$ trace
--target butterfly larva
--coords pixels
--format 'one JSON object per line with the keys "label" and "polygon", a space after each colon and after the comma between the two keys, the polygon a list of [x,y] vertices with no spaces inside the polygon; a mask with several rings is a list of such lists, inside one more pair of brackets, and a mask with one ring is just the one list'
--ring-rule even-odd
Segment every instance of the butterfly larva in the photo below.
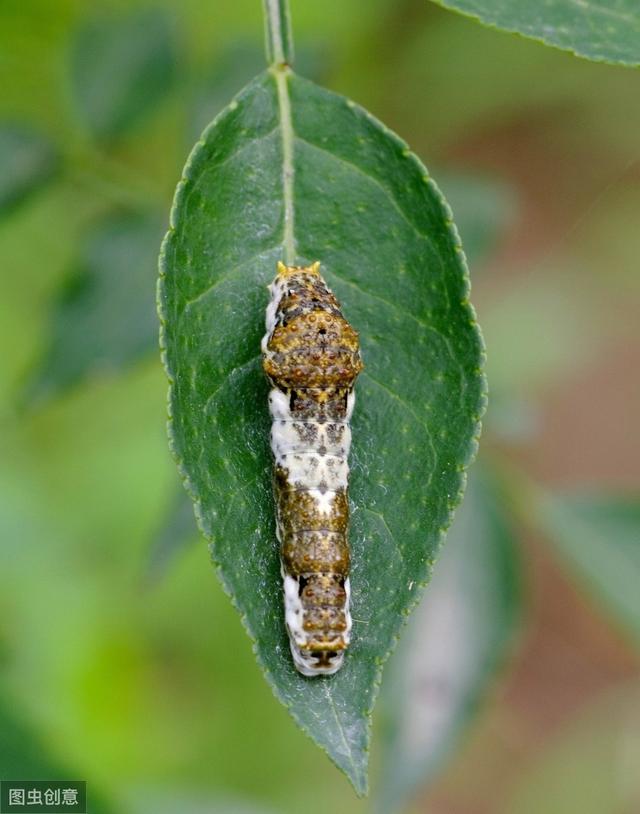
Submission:
{"label": "butterfly larva", "polygon": [[295,667],[305,676],[335,673],[341,667],[351,631],[349,569],[350,555],[347,537],[349,516],[347,459],[351,440],[349,424],[355,401],[354,382],[362,367],[358,335],[342,315],[339,304],[319,273],[319,261],[308,267],[290,267],[278,262],[276,278],[270,287],[271,298],[266,313],[266,334],[262,340],[263,366],[270,383],[269,405],[272,418],[271,445],[275,461],[275,484],[277,535],[281,548],[281,567],[284,584],[285,620]]}

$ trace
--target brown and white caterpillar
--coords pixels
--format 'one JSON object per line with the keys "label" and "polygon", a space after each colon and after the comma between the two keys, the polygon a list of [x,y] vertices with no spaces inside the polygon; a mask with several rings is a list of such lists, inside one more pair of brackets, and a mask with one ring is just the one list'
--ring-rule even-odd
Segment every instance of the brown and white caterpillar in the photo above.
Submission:
{"label": "brown and white caterpillar", "polygon": [[281,547],[281,568],[284,585],[285,620],[295,667],[305,676],[333,674],[341,667],[351,632],[348,529],[349,519],[347,459],[351,441],[349,422],[355,403],[354,382],[362,367],[358,335],[342,315],[339,303],[319,273],[319,261],[308,267],[277,265],[277,274],[270,288],[271,298],[266,311],[266,334],[262,340],[263,368],[271,384],[269,406],[272,419],[271,445],[275,461],[275,486],[277,537]]}

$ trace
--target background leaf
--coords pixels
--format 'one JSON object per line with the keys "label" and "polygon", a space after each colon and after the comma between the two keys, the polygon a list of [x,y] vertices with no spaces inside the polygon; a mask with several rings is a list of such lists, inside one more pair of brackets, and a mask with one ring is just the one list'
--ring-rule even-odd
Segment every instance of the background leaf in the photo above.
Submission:
{"label": "background leaf", "polygon": [[640,65],[640,10],[635,0],[547,0],[543,3],[531,2],[513,2],[509,0],[433,0],[440,5],[475,18],[485,24],[519,34],[574,53],[588,59],[632,66]]}
{"label": "background leaf", "polygon": [[60,762],[52,756],[28,722],[22,718],[14,703],[6,695],[4,691],[0,697],[0,772],[3,779],[17,779],[18,777],[26,779],[62,779],[69,776],[67,768],[63,768]]}
{"label": "background leaf", "polygon": [[111,215],[96,225],[86,238],[76,269],[69,277],[52,313],[50,334],[46,351],[27,388],[27,401],[34,401],[62,390],[87,375],[115,371],[157,348],[157,320],[154,307],[153,289],[158,241],[162,232],[161,219],[154,215],[135,213],[120,213]]}
{"label": "background leaf", "polygon": [[200,536],[194,516],[193,504],[191,499],[183,487],[176,490],[173,502],[168,512],[162,519],[162,525],[152,540],[147,556],[146,569],[146,575],[148,579],[155,580],[162,577],[178,555],[191,544],[199,540]]}
{"label": "background leaf", "polygon": [[[256,47],[254,38],[244,41],[237,41],[228,46],[209,69],[194,90],[188,133],[190,147],[216,115],[227,105],[230,99],[264,68],[264,56]],[[321,81],[327,72],[327,55],[321,52],[321,47],[319,43],[310,42],[296,47],[296,66],[301,73],[315,81]]]}
{"label": "background leaf", "polygon": [[154,108],[167,91],[175,74],[175,50],[169,17],[158,8],[138,10],[126,16],[112,18],[98,17],[92,19],[78,32],[72,53],[71,72],[72,88],[77,106],[89,129],[97,138],[108,139],[122,135]]}
{"label": "background leaf", "polygon": [[[473,456],[484,400],[481,343],[468,301],[468,283],[450,213],[434,183],[403,142],[351,102],[294,75],[267,72],[256,78],[216,120],[192,153],[176,196],[171,228],[163,250],[160,296],[166,363],[171,382],[172,444],[225,585],[241,613],[269,682],[295,719],[348,775],[359,793],[365,790],[370,717],[383,664],[431,566],[463,487],[463,470]],[[305,679],[293,669],[283,623],[281,589],[271,490],[271,459],[268,443],[267,386],[258,357],[267,297],[265,286],[273,277],[277,258],[303,262],[321,259],[325,275],[361,336],[366,369],[358,381],[351,477],[354,641],[344,668],[332,678]],[[293,177],[282,164],[291,148]]]}
{"label": "background leaf", "polygon": [[[6,695],[3,689],[0,695],[0,777],[4,780],[67,780],[77,776],[77,770],[65,764],[51,753],[51,749],[33,729],[29,721],[25,720],[15,702]],[[96,788],[89,786],[88,793],[92,814],[107,814],[114,810],[103,798]]]}
{"label": "background leaf", "polygon": [[516,218],[518,207],[514,192],[505,184],[495,179],[463,173],[446,172],[438,172],[438,182],[453,212],[457,228],[463,242],[466,257],[472,274],[476,271],[476,264],[480,265],[490,251],[494,250],[496,242],[505,234]]}
{"label": "background leaf", "polygon": [[38,190],[52,175],[57,165],[57,156],[55,148],[46,136],[23,124],[2,123],[0,127],[0,214],[16,205],[31,193]]}
{"label": "background leaf", "polygon": [[410,625],[389,665],[382,690],[381,767],[375,809],[383,814],[400,810],[418,786],[423,786],[432,779],[455,748],[464,728],[491,679],[511,640],[520,609],[519,569],[511,531],[503,512],[501,497],[495,492],[491,480],[481,477],[476,467],[469,482],[463,503],[448,534],[446,546],[424,598],[412,618]]}
{"label": "background leaf", "polygon": [[560,552],[620,623],[640,642],[640,513],[640,503],[637,499],[589,494],[570,496],[558,496],[546,495],[536,502],[538,520]]}

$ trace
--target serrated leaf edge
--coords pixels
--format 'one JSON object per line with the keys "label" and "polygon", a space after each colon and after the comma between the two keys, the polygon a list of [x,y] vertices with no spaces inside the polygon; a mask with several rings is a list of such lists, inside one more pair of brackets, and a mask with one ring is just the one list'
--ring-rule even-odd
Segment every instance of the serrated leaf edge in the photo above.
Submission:
{"label": "serrated leaf edge", "polygon": [[[221,584],[239,615],[251,642],[253,653],[275,697],[287,710],[301,731],[315,743],[338,769],[347,775],[357,795],[363,798],[368,792],[367,761],[363,762],[363,772],[358,771],[355,761],[351,761],[353,772],[347,772],[332,755],[325,745],[318,742],[305,724],[301,721],[281,694],[269,670],[262,660],[246,614],[239,606],[232,591],[225,578],[221,564],[215,558],[212,544],[207,534],[199,500],[175,445],[172,410],[171,406],[174,378],[168,362],[165,338],[164,283],[167,250],[175,234],[175,218],[188,177],[188,172],[198,151],[206,145],[208,135],[229,112],[235,110],[244,95],[266,74],[283,73],[284,80],[274,76],[279,94],[283,91],[281,85],[293,72],[284,65],[280,71],[269,69],[252,79],[213,120],[205,129],[188,156],[181,179],[177,185],[170,214],[170,225],[161,246],[159,261],[159,276],[157,288],[157,306],[160,323],[159,342],[162,363],[169,382],[167,397],[167,431],[170,451],[176,463],[182,482],[194,505],[194,512],[199,529],[209,544],[211,560]],[[445,224],[458,257],[465,297],[459,303],[467,312],[478,342],[479,364],[475,372],[480,379],[479,405],[466,456],[458,465],[458,489],[453,499],[449,501],[446,520],[439,530],[433,558],[429,564],[426,578],[418,583],[412,603],[405,608],[402,621],[386,652],[377,659],[370,704],[363,714],[365,722],[365,756],[370,752],[372,714],[380,689],[384,665],[395,648],[410,615],[421,599],[428,584],[455,512],[463,497],[467,480],[466,472],[476,458],[482,427],[482,418],[487,408],[488,390],[484,369],[486,360],[485,343],[476,318],[476,313],[469,299],[471,287],[469,271],[458,231],[453,220],[453,214],[440,189],[418,157],[399,136],[361,106],[341,94],[333,94],[379,129],[402,150],[403,157],[414,163],[433,192],[445,215]]]}

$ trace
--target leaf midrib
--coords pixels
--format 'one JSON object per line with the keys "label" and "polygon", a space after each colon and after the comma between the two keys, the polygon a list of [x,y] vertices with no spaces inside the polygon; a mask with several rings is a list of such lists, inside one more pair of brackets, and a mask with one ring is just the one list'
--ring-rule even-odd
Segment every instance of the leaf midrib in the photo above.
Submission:
{"label": "leaf midrib", "polygon": [[[334,160],[364,177],[378,188],[387,198],[402,219],[410,228],[418,238],[425,241],[435,248],[433,237],[428,233],[423,231],[413,222],[402,208],[390,189],[382,184],[375,176],[364,170],[357,164],[320,145],[314,143],[299,135],[294,134],[294,139],[300,143],[329,156]],[[441,258],[438,257],[442,268]]]}

